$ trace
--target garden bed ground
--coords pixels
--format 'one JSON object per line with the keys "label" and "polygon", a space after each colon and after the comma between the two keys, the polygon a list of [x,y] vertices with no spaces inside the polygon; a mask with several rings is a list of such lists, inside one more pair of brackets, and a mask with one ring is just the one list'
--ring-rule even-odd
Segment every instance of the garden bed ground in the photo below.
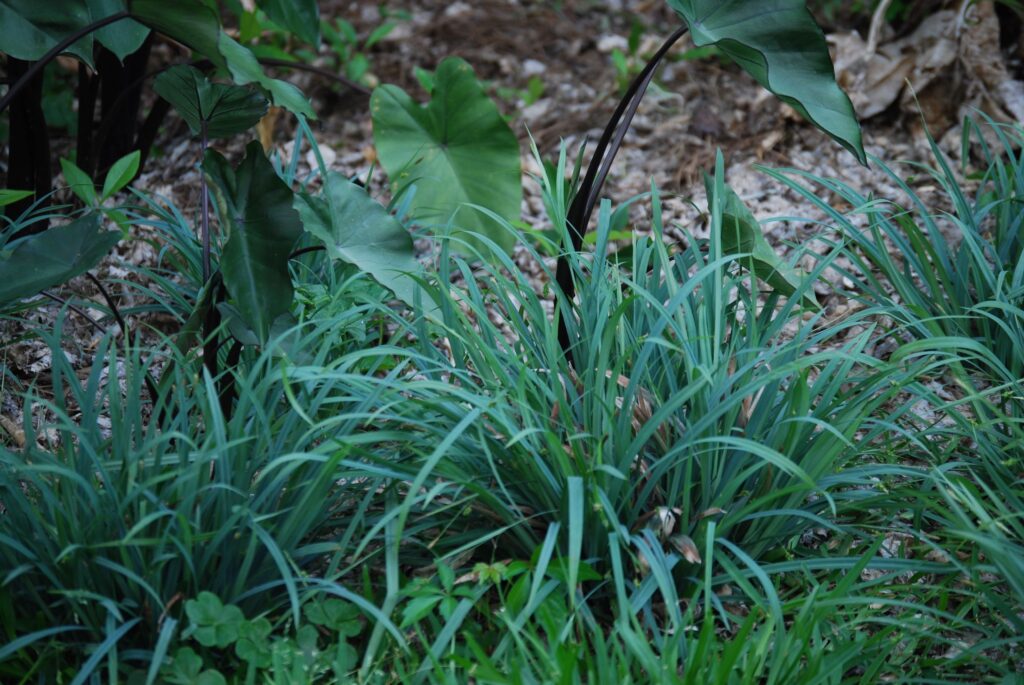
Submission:
{"label": "garden bed ground", "polygon": [[[150,423],[138,360],[108,365],[103,331],[118,331],[117,324],[102,315],[104,295],[95,282],[107,283],[122,310],[144,305],[150,295],[137,286],[156,276],[141,269],[159,264],[160,240],[124,240],[96,271],[97,282],[79,277],[52,293],[79,305],[58,323],[59,304],[34,307],[24,318],[0,318],[4,373],[0,380],[0,448],[15,455],[34,453],[24,433],[21,400],[31,394],[40,398],[32,424],[83,427],[82,432],[37,431],[38,458],[25,459],[25,473],[52,455],[75,452],[51,449],[61,439],[73,446],[96,444],[144,470],[149,443],[138,449],[128,424],[139,418],[138,433],[160,425],[152,437],[159,472],[164,451],[179,454],[174,477],[201,484],[194,493],[198,512],[231,511],[216,539],[228,552],[216,551],[196,578],[224,580],[222,598],[268,614],[283,636],[295,626],[283,599],[274,609],[255,605],[254,594],[230,577],[247,536],[233,513],[252,506],[252,518],[279,534],[291,525],[277,523],[306,507],[309,520],[323,521],[312,535],[295,533],[290,550],[300,549],[313,572],[336,573],[348,588],[361,585],[364,598],[388,616],[402,622],[401,635],[416,651],[408,668],[424,668],[417,657],[452,618],[442,604],[443,623],[431,613],[434,576],[457,590],[480,592],[463,607],[474,612],[463,627],[486,640],[503,632],[504,611],[522,598],[506,592],[506,562],[522,572],[548,563],[537,559],[554,550],[560,528],[567,531],[571,572],[551,568],[551,579],[569,575],[569,608],[576,612],[577,580],[607,595],[607,608],[630,593],[652,604],[635,614],[646,623],[624,659],[626,664],[658,642],[654,628],[680,606],[692,622],[679,636],[697,639],[698,620],[729,604],[733,616],[708,623],[728,647],[772,652],[775,666],[741,664],[750,673],[772,671],[765,679],[792,682],[772,669],[789,657],[798,671],[823,654],[841,666],[844,678],[871,682],[871,672],[898,673],[905,657],[912,673],[935,674],[970,683],[973,673],[1009,673],[1008,662],[1020,666],[1019,632],[1019,558],[1019,479],[1009,473],[1020,465],[1001,451],[1020,427],[1019,382],[997,375],[977,379],[982,392],[1002,381],[1005,392],[990,404],[967,381],[969,356],[946,365],[905,363],[895,353],[902,343],[931,336],[965,345],[980,339],[968,325],[935,333],[925,325],[947,317],[890,293],[912,291],[928,277],[920,267],[897,284],[890,270],[876,292],[862,291],[840,272],[863,254],[864,244],[843,254],[813,288],[823,311],[821,319],[784,315],[776,321],[754,291],[746,300],[748,282],[736,270],[701,268],[706,255],[685,247],[709,234],[703,173],[714,168],[717,151],[724,153],[729,184],[762,222],[770,244],[786,259],[808,250],[823,256],[840,237],[835,220],[757,168],[789,168],[840,181],[865,196],[902,204],[920,199],[922,214],[936,214],[938,243],[960,241],[959,230],[972,239],[987,240],[988,224],[940,214],[950,206],[950,189],[915,165],[934,163],[934,151],[922,120],[934,134],[938,148],[954,162],[949,182],[970,194],[992,182],[972,174],[975,150],[961,148],[960,118],[976,106],[1002,119],[1021,119],[1023,43],[993,6],[984,4],[966,15],[967,4],[930,15],[937,19],[906,21],[867,34],[870,16],[855,19],[870,49],[854,33],[829,29],[841,81],[864,112],[865,148],[877,161],[867,167],[732,65],[714,55],[694,56],[685,40],[659,73],[630,130],[603,192],[617,204],[657,186],[662,197],[665,236],[672,250],[649,253],[643,267],[592,278],[602,292],[580,295],[580,321],[598,333],[577,345],[595,357],[619,355],[604,367],[566,366],[552,326],[538,325],[553,308],[549,291],[541,303],[530,296],[545,293],[546,279],[556,261],[551,255],[538,258],[528,235],[516,249],[515,261],[530,283],[516,291],[508,270],[482,264],[477,270],[483,295],[459,282],[454,295],[439,287],[446,318],[436,326],[426,318],[403,330],[409,309],[395,307],[389,290],[376,289],[371,307],[357,297],[341,300],[338,313],[326,306],[303,324],[323,325],[308,338],[316,348],[316,362],[284,363],[265,350],[271,373],[248,357],[228,364],[252,364],[252,375],[238,374],[229,385],[201,387],[197,345],[189,356],[194,368],[181,364],[165,389],[175,410]],[[368,52],[373,83],[395,83],[422,100],[426,98],[415,71],[432,69],[450,54],[466,58],[486,84],[519,139],[523,170],[522,223],[537,231],[550,229],[535,175],[542,173],[530,148],[531,136],[545,159],[552,159],[563,142],[570,153],[599,136],[622,88],[677,22],[662,0],[550,1],[517,0],[421,1],[405,6],[394,30]],[[390,194],[383,174],[377,167],[366,91],[342,88],[320,75],[280,69],[273,75],[293,81],[308,94],[319,117],[312,126],[328,169],[366,181],[372,195],[386,204]],[[136,188],[168,200],[187,217],[196,216],[199,204],[199,148],[182,121],[171,113]],[[325,18],[344,17],[365,37],[386,19],[377,1],[326,0],[320,4]],[[56,381],[60,349],[84,387],[91,373],[100,387],[120,382],[122,388],[88,409],[97,387],[90,385],[76,395],[63,384],[70,401],[46,407]],[[152,352],[171,348],[161,336],[182,328],[172,306],[156,316],[139,309],[128,323]],[[555,620],[535,629],[534,638],[560,635],[555,654],[573,628],[583,662],[603,651],[586,631],[590,626],[574,615],[555,631]],[[673,270],[692,257],[693,275],[693,304],[681,298],[678,328],[670,328],[675,311],[652,324],[661,303],[676,299]],[[296,125],[283,114],[259,127],[264,144],[283,160],[292,154]],[[131,543],[142,522],[122,542],[118,527],[137,525],[117,507],[104,512],[97,506],[97,521],[111,521],[113,543],[97,532],[95,549]],[[634,203],[628,233],[642,236],[651,233],[650,202]],[[1021,341],[1007,325],[987,339],[1011,365],[1013,343]],[[442,272],[425,228],[417,227],[419,255],[431,274]],[[0,509],[8,522],[29,511],[24,521],[43,526],[44,517],[10,498]],[[158,626],[177,602],[195,604],[188,588],[173,587],[155,600],[165,604]],[[606,622],[603,605],[589,621],[607,631],[614,650],[629,621]],[[599,499],[582,484],[594,474],[618,490],[618,501]],[[389,669],[406,658],[396,650],[390,655],[371,638],[367,654]],[[623,573],[612,550],[617,534],[637,545]],[[770,567],[771,579],[737,569],[746,545],[753,549],[751,565]],[[216,145],[232,161],[241,158],[246,139],[241,135]],[[580,550],[592,549],[600,550],[582,558],[606,574],[576,579]],[[290,470],[295,461],[295,474],[308,467],[318,480],[276,480],[275,469]],[[718,479],[718,469],[738,471],[727,485],[691,482],[691,469],[701,470],[700,481]],[[842,213],[855,209],[840,193],[821,193],[822,200]],[[704,581],[708,589],[671,603],[676,583],[691,589]],[[169,505],[153,494],[155,504],[187,511],[174,488],[167,487]],[[89,495],[118,497],[118,489],[105,484],[82,489]],[[1008,184],[998,203],[1006,207],[1017,201],[1020,186]],[[669,485],[659,482],[658,470],[675,459],[677,470]],[[986,254],[979,258],[972,274],[994,272],[995,261]],[[142,484],[156,492],[172,474],[169,468]],[[374,620],[349,607],[356,634]],[[231,433],[221,441],[219,413],[227,405]],[[337,444],[336,462],[324,467],[320,448]],[[665,650],[649,663],[680,658],[691,669],[690,657]],[[714,526],[732,516],[740,520],[717,540]],[[354,552],[347,544],[364,524],[370,531]],[[733,622],[747,618],[770,638],[762,638]],[[300,285],[309,291],[330,281],[320,273]],[[583,260],[583,282],[604,262]],[[860,662],[865,645],[878,652],[875,665]],[[800,535],[790,535],[781,523],[792,519],[800,519]],[[298,178],[317,165],[304,150]],[[28,480],[11,480],[10,493],[29,492]],[[135,488],[134,470],[117,465],[116,471]],[[564,470],[564,480],[546,479],[552,463]],[[264,381],[287,385],[282,392],[256,389]],[[630,515],[616,528],[603,511]],[[521,345],[505,355],[504,343],[518,334]],[[379,430],[382,442],[364,453],[353,446],[372,443]],[[160,59],[166,61],[177,47],[157,45]],[[181,271],[177,283],[197,284],[196,275]],[[619,317],[602,318],[608,309],[633,307]],[[805,620],[803,600],[810,611],[836,614]],[[53,506],[54,518],[73,517],[65,506]],[[380,682],[404,682],[400,667]],[[631,235],[614,240],[612,250],[630,246]],[[908,264],[916,255],[907,249],[893,264]],[[815,259],[804,253],[798,265],[810,271]],[[1022,289],[1014,284],[1005,301],[1015,303]],[[995,414],[996,400],[1019,413]],[[906,304],[902,330],[894,324],[901,304]],[[740,550],[734,556],[716,551],[716,543]],[[487,499],[488,489],[501,492],[508,502]],[[653,579],[660,583],[665,602],[655,600]],[[963,673],[942,673],[944,663],[954,663]],[[863,227],[866,214],[854,211],[852,222]],[[626,456],[615,465],[604,461],[605,454]],[[616,302],[627,290],[629,284],[638,297]],[[363,327],[363,337],[349,336],[348,326]],[[902,86],[903,78],[919,84],[914,93]],[[305,305],[304,292],[293,301],[295,312]],[[240,395],[226,397],[222,387],[240,388]],[[245,572],[258,552],[245,551]],[[225,478],[225,488],[206,486],[215,478]],[[417,510],[420,485],[428,504]],[[176,552],[161,556],[160,564],[178,559]],[[274,580],[279,568],[262,559]],[[364,385],[374,390],[357,406]],[[661,423],[641,440],[648,422]],[[556,590],[542,617],[559,601]],[[82,472],[90,476],[96,468],[84,461]],[[664,560],[662,552],[674,556],[670,565],[658,567]],[[974,477],[984,490],[967,491]],[[613,487],[593,486],[603,498]],[[1002,297],[1004,292],[995,286],[987,297]],[[793,474],[813,472],[803,484]],[[74,555],[90,545],[68,545]],[[334,279],[345,267],[324,270]],[[389,523],[393,511],[401,511],[398,524]],[[346,529],[350,506],[359,508]],[[259,576],[260,589],[276,584]],[[885,164],[897,167],[896,175],[886,174]],[[331,632],[313,633],[312,644]],[[197,287],[187,296],[186,316]],[[57,478],[58,485],[75,485],[69,479]],[[331,296],[349,293],[326,287]],[[213,659],[225,668],[230,657]],[[525,544],[513,536],[524,529]],[[208,550],[197,544],[196,559]],[[858,325],[837,325],[848,317]],[[862,273],[864,285],[876,274]],[[140,225],[136,237],[149,237]],[[366,647],[366,636],[352,643]],[[185,663],[178,651],[173,664]],[[702,329],[719,335],[694,335]],[[960,167],[963,154],[973,157]],[[46,538],[38,531],[25,537]],[[602,547],[607,527],[608,550]]]}
{"label": "garden bed ground", "polygon": [[[482,0],[473,3],[421,0],[408,7],[396,5],[390,9],[407,10],[397,27],[369,52],[373,81],[396,84],[424,100],[414,69],[432,69],[447,55],[463,56],[488,85],[521,143],[524,178],[523,221],[538,229],[548,228],[538,185],[531,176],[539,171],[530,149],[531,134],[545,159],[555,158],[561,140],[572,155],[583,142],[596,140],[613,110],[626,75],[618,74],[611,55],[616,49],[626,54],[631,69],[638,70],[676,23],[666,4],[649,0],[559,3]],[[682,242],[686,233],[704,237],[706,201],[701,174],[712,169],[717,149],[725,154],[728,181],[761,221],[779,218],[765,225],[766,234],[779,252],[787,256],[792,246],[836,237],[817,223],[823,214],[758,170],[757,165],[793,168],[846,183],[864,195],[904,202],[903,192],[877,165],[867,168],[733,65],[714,57],[683,59],[692,45],[685,40],[672,53],[677,57],[663,67],[640,108],[605,187],[605,195],[617,203],[657,186],[663,198],[664,223],[668,237]],[[383,201],[389,196],[382,172],[376,169],[367,94],[342,88],[313,74],[281,71],[311,95],[319,118],[314,128],[329,169],[371,181],[371,190]],[[198,147],[172,113],[158,142],[158,149],[135,186],[170,199],[188,215],[198,207]],[[889,164],[930,161],[931,151],[918,113],[897,101],[863,124],[867,152]],[[960,155],[957,115],[982,102],[978,87],[963,87],[928,111],[944,150],[955,157]],[[33,383],[49,366],[49,349],[42,341],[32,338],[5,348],[6,364],[22,381]],[[365,36],[385,20],[378,2],[333,0],[321,4],[324,18],[345,17]],[[100,279],[134,278],[134,265],[152,263],[156,253],[149,244],[135,241],[123,243],[99,270]],[[74,339],[69,352],[83,369],[90,367],[89,351],[98,339],[95,327],[72,314],[64,330]],[[850,301],[824,282],[814,286],[831,319],[847,315]],[[272,146],[285,160],[290,155],[295,126],[283,115],[269,133]],[[0,401],[8,433],[21,422],[21,414],[8,387]],[[635,203],[631,230],[642,235],[650,230],[649,203]],[[923,199],[940,201],[941,195],[928,175],[919,175],[912,187]],[[929,34],[915,41],[889,33],[884,38],[908,43],[903,52],[933,50],[935,41]],[[1012,44],[991,59],[1002,60],[1008,73],[1019,75],[1021,61]],[[516,254],[520,268],[543,285],[542,268],[522,249]],[[101,296],[90,281],[80,278],[70,284],[70,292],[101,302]],[[845,77],[855,100],[874,96],[852,70]],[[19,336],[17,323],[0,322],[0,334],[9,341]],[[225,152],[241,155],[244,139],[227,141]],[[38,308],[33,316],[52,319],[58,306]],[[122,288],[120,306],[132,306],[136,295]],[[544,83],[541,93],[528,96],[531,79]],[[834,44],[849,40],[845,33],[829,36]],[[828,252],[827,242],[818,242],[815,252]],[[630,34],[637,40],[635,54],[630,54]]]}

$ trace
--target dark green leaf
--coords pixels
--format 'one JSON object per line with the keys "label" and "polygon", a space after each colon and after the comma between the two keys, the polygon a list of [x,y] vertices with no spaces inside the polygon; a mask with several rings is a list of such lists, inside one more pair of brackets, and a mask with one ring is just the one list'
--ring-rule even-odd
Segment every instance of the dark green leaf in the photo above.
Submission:
{"label": "dark green leaf", "polygon": [[[92,17],[84,0],[0,0],[0,50],[12,57],[24,60],[37,60],[71,34],[91,23]],[[90,34],[72,45],[67,51],[92,65],[92,38]]]}
{"label": "dark green leaf", "polygon": [[202,670],[202,658],[191,648],[185,647],[177,650],[168,669],[164,673],[171,683],[189,685],[197,680]]}
{"label": "dark green leaf", "polygon": [[[71,34],[95,22],[125,10],[125,0],[0,0],[0,50],[20,59],[37,60]],[[67,51],[92,66],[94,38],[121,59],[139,49],[150,30],[133,20],[125,18],[87,35],[75,42]]]}
{"label": "dark green leaf", "polygon": [[355,668],[358,664],[358,652],[342,638],[338,642],[332,667],[337,682],[343,682],[349,679],[349,672]]}
{"label": "dark green leaf", "polygon": [[226,68],[226,63],[218,48],[218,38],[221,32],[219,18],[216,12],[209,6],[200,0],[129,0],[129,9],[135,19],[156,31],[188,46],[214,63],[217,67]]}
{"label": "dark green leaf", "polygon": [[764,86],[853,153],[862,164],[867,164],[859,124],[849,98],[837,85],[825,38],[802,0],[668,0],[669,5],[683,17],[689,26],[693,41],[698,47],[715,45]]}
{"label": "dark green leaf", "polygon": [[[434,78],[432,100],[426,107],[420,106],[398,87],[387,85],[375,89],[371,102],[375,142],[379,158],[398,194],[411,183],[417,186],[411,202],[413,220],[446,224],[457,209],[467,203],[481,205],[510,222],[519,219],[522,193],[518,142],[492,101],[487,97],[469,65],[459,58],[447,58],[439,65]],[[464,209],[455,217],[454,225],[473,234],[484,235],[508,250],[516,238],[492,219],[476,211]]]}
{"label": "dark green leaf", "polygon": [[262,0],[259,6],[271,20],[297,35],[305,41],[313,45],[318,45],[320,41],[318,0]]}
{"label": "dark green leaf", "polygon": [[266,342],[275,318],[289,311],[293,298],[293,289],[288,267],[288,260],[292,247],[302,232],[302,223],[292,206],[294,197],[292,190],[278,177],[257,140],[247,146],[246,156],[236,172],[218,152],[208,150],[202,166],[219,191],[219,201],[223,208],[221,220],[230,226],[230,236],[222,251],[221,266],[224,282],[244,321],[257,335],[261,342]]}
{"label": "dark green leaf", "polygon": [[172,104],[196,136],[201,133],[203,120],[207,125],[207,135],[211,138],[227,137],[244,131],[255,125],[266,113],[268,104],[263,95],[249,87],[212,83],[198,70],[191,66],[181,65],[172,68],[158,76],[154,83],[154,90],[162,97]]}
{"label": "dark green leaf", "polygon": [[120,232],[100,231],[98,215],[90,214],[66,225],[49,228],[45,231],[8,244],[9,256],[0,262],[0,303],[8,303],[37,294],[42,290],[62,283],[94,267],[122,237]]}
{"label": "dark green leaf", "polygon": [[309,102],[298,88],[291,84],[265,75],[255,55],[247,48],[225,34],[221,34],[219,41],[219,49],[227,60],[228,66],[234,80],[241,85],[252,83],[258,84],[269,93],[275,105],[282,107],[294,113],[303,115],[314,120],[316,116]]}
{"label": "dark green leaf", "polygon": [[212,670],[206,670],[201,673],[193,685],[226,685],[226,679],[220,672]]}
{"label": "dark green leaf", "polygon": [[[405,228],[378,203],[368,196],[364,190],[336,173],[328,173],[323,197],[315,197],[305,194],[296,196],[295,205],[301,216],[305,230],[323,240],[331,257],[350,263],[369,274],[407,304],[414,305],[418,283],[409,275],[420,273],[421,267],[414,257],[413,242]],[[422,304],[427,304],[426,296],[422,295]]]}

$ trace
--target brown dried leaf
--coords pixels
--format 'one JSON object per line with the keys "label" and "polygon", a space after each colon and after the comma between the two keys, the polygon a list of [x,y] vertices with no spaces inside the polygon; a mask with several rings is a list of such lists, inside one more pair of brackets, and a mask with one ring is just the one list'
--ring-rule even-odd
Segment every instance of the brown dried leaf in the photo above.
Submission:
{"label": "brown dried leaf", "polygon": [[6,416],[0,414],[0,425],[11,437],[18,448],[24,448],[26,440],[24,431],[12,420]]}
{"label": "brown dried leaf", "polygon": [[259,139],[265,153],[269,153],[273,146],[274,140],[274,133],[278,119],[282,110],[278,107],[272,105],[257,124],[257,130]]}
{"label": "brown dried leaf", "polygon": [[670,537],[670,542],[675,549],[690,563],[695,564],[701,564],[702,560],[697,547],[693,540],[689,536],[682,534],[678,534]]}
{"label": "brown dried leaf", "polygon": [[698,521],[711,516],[722,514],[727,514],[728,512],[722,508],[716,507],[711,507],[700,513],[697,517]]}

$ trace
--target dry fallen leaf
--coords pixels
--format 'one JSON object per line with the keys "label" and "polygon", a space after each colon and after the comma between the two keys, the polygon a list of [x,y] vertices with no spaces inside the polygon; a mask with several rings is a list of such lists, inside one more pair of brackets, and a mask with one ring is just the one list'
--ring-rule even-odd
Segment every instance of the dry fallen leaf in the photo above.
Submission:
{"label": "dry fallen leaf", "polygon": [[258,136],[265,153],[269,153],[273,146],[275,127],[281,112],[281,108],[275,106],[271,106],[266,113],[260,120],[257,125]]}
{"label": "dry fallen leaf", "polygon": [[24,448],[26,440],[24,431],[12,420],[6,416],[0,414],[0,425],[11,437],[18,448]]}
{"label": "dry fallen leaf", "polygon": [[683,557],[688,562],[694,564],[702,564],[702,559],[696,545],[692,539],[688,536],[683,534],[678,534],[670,537],[670,543]]}
{"label": "dry fallen leaf", "polygon": [[711,507],[700,513],[697,517],[698,521],[703,519],[714,515],[725,514],[728,512],[722,508],[716,507]]}

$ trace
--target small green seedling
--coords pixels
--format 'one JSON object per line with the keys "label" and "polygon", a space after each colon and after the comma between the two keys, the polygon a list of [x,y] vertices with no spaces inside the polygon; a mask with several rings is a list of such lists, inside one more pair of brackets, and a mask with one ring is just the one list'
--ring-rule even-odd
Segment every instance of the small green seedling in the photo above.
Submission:
{"label": "small green seedling", "polygon": [[127,236],[130,224],[128,219],[121,210],[104,207],[104,203],[121,190],[128,186],[135,177],[139,170],[141,155],[140,151],[136,150],[122,157],[111,166],[105,177],[102,189],[98,194],[93,179],[69,159],[61,158],[60,162],[65,180],[73,193],[87,206],[100,212],[112,220],[121,230],[123,235]]}

